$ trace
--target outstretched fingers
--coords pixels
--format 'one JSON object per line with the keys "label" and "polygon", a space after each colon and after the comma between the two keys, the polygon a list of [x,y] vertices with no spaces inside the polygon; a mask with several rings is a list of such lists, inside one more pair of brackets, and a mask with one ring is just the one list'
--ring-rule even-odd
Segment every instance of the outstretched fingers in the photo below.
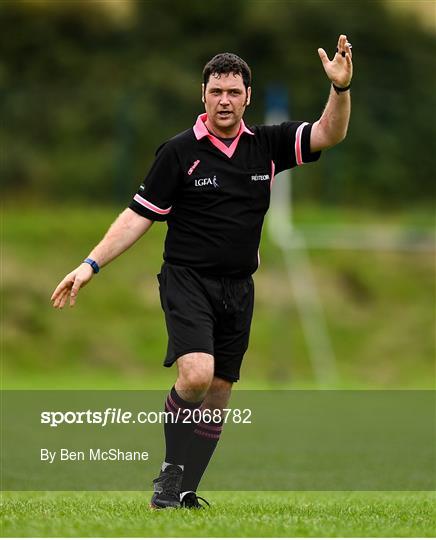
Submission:
{"label": "outstretched fingers", "polygon": [[60,309],[62,309],[65,305],[67,301],[68,297],[70,293],[69,289],[65,289],[62,293],[59,298],[57,307]]}
{"label": "outstretched fingers", "polygon": [[66,279],[62,280],[53,293],[50,300],[52,301],[54,309],[60,307],[61,302],[65,294],[68,294],[71,287],[71,282],[70,282],[65,278]]}
{"label": "outstretched fingers", "polygon": [[59,284],[56,288],[51,297],[51,300],[53,304],[53,308],[59,308],[59,309],[63,308],[73,287],[75,282],[74,277],[66,276]]}
{"label": "outstretched fingers", "polygon": [[336,50],[336,54],[340,56],[345,57],[347,53],[351,55],[351,45],[348,41],[346,35],[341,34],[338,39],[337,47]]}
{"label": "outstretched fingers", "polygon": [[346,51],[347,36],[345,35],[341,35],[341,46],[342,56],[344,56],[344,54]]}
{"label": "outstretched fingers", "polygon": [[321,48],[318,48],[318,53],[323,65],[325,65],[330,62],[330,61],[327,54],[325,50]]}
{"label": "outstretched fingers", "polygon": [[72,286],[70,296],[70,307],[74,306],[76,302],[78,292],[82,285],[82,280],[76,277]]}
{"label": "outstretched fingers", "polygon": [[54,308],[60,308],[64,307],[69,299],[69,303],[70,307],[74,307],[79,290],[89,282],[93,275],[93,270],[89,264],[82,264],[74,270],[61,281],[53,293],[51,299]]}
{"label": "outstretched fingers", "polygon": [[351,60],[352,56],[352,47],[351,43],[348,42],[348,39],[345,44],[345,57],[347,58],[347,62]]}
{"label": "outstretched fingers", "polygon": [[57,299],[61,293],[64,288],[64,280],[62,280],[56,288],[52,294],[51,298],[49,299],[53,302],[56,302]]}

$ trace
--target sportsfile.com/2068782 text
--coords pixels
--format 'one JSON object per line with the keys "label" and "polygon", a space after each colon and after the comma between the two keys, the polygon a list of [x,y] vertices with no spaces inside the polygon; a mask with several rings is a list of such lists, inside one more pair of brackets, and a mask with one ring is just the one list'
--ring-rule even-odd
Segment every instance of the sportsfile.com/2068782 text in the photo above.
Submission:
{"label": "sportsfile.com/2068782 text", "polygon": [[241,409],[237,408],[211,409],[179,409],[175,412],[167,411],[141,411],[134,413],[130,411],[125,411],[120,408],[106,408],[105,410],[67,411],[42,411],[40,417],[40,423],[52,427],[57,427],[62,424],[94,424],[103,427],[116,424],[154,424],[175,423],[177,422],[198,424],[203,423],[219,423],[252,424],[252,410],[248,408]]}

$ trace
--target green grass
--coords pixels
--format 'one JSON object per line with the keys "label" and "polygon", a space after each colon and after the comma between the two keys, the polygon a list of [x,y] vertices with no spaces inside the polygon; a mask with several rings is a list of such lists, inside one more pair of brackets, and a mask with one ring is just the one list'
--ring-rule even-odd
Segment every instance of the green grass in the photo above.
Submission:
{"label": "green grass", "polygon": [[204,494],[212,504],[211,508],[201,511],[178,510],[154,511],[148,508],[150,493],[106,493],[94,492],[60,493],[48,492],[26,493],[4,493],[2,535],[12,537],[75,537],[199,537],[275,537],[432,537],[435,531],[434,494],[425,492],[217,492]]}
{"label": "green grass", "polygon": [[[52,311],[48,299],[57,281],[86,255],[116,216],[117,210],[106,208],[41,207],[17,211],[7,207],[3,214],[2,253],[3,322],[2,357],[3,388],[88,389],[92,388],[123,389],[168,388],[174,380],[174,371],[160,368],[166,338],[154,275],[159,271],[165,226],[155,225],[145,238],[100,274],[81,294],[75,310]],[[149,493],[39,492],[12,492],[3,494],[2,536],[123,536],[357,536],[430,537],[435,535],[434,494],[423,492],[267,492],[217,492],[204,494],[214,506],[204,512],[151,512],[148,507]],[[434,253],[331,251],[313,250],[310,255],[340,373],[335,388],[432,388],[434,372]],[[262,266],[255,276],[257,290],[255,314],[250,347],[243,365],[241,388],[316,388],[306,343],[281,254],[264,233],[261,249]],[[431,212],[412,211],[407,213],[383,215],[310,206],[295,208],[295,222],[301,225],[346,223],[433,227],[434,219]]]}
{"label": "green grass", "polygon": [[[8,206],[3,210],[2,255],[2,291],[4,320],[2,331],[3,386],[11,388],[68,388],[95,388],[168,387],[174,379],[174,370],[162,370],[161,363],[166,347],[166,331],[157,291],[156,275],[161,265],[165,225],[155,224],[143,239],[101,272],[80,294],[76,308],[57,312],[50,307],[49,298],[58,281],[81,261],[102,236],[121,208],[59,207],[24,208],[18,213]],[[323,305],[326,323],[335,354],[339,376],[334,388],[430,388],[434,382],[434,254],[430,252],[391,252],[311,250],[309,254],[316,283]],[[242,369],[242,384],[252,383],[257,387],[311,387],[314,383],[314,372],[300,317],[281,253],[271,242],[266,230],[261,245],[262,264],[256,275],[256,304],[250,344]],[[427,211],[385,215],[310,206],[295,208],[296,225],[348,223],[374,223],[404,227],[420,225],[431,231],[432,217]]]}

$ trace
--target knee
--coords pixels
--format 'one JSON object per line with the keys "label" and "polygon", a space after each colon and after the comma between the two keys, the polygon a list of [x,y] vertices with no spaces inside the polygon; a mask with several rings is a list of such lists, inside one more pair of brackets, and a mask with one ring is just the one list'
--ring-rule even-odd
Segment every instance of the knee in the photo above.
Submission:
{"label": "knee", "polygon": [[210,385],[211,379],[207,372],[198,371],[189,373],[179,376],[178,381],[180,385],[184,390],[189,391],[197,395],[204,396],[206,393]]}
{"label": "knee", "polygon": [[177,363],[179,371],[178,378],[176,384],[176,390],[182,398],[191,401],[200,401],[205,395],[209,388],[213,378],[214,365],[212,356],[205,353],[191,353],[178,359]]}
{"label": "knee", "polygon": [[204,403],[205,408],[216,409],[222,409],[227,407],[230,397],[233,384],[231,382],[221,379],[215,376],[208,390]]}

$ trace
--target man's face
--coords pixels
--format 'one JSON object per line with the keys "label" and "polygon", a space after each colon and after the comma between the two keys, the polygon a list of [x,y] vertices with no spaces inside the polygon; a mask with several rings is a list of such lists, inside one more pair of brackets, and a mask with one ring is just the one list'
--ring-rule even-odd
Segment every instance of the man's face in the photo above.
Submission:
{"label": "man's face", "polygon": [[209,129],[219,136],[228,137],[236,136],[243,115],[246,107],[249,103],[251,95],[251,88],[245,88],[241,74],[228,73],[219,75],[215,74],[211,75],[206,86],[202,88],[203,92],[203,100],[208,118],[206,124]]}

